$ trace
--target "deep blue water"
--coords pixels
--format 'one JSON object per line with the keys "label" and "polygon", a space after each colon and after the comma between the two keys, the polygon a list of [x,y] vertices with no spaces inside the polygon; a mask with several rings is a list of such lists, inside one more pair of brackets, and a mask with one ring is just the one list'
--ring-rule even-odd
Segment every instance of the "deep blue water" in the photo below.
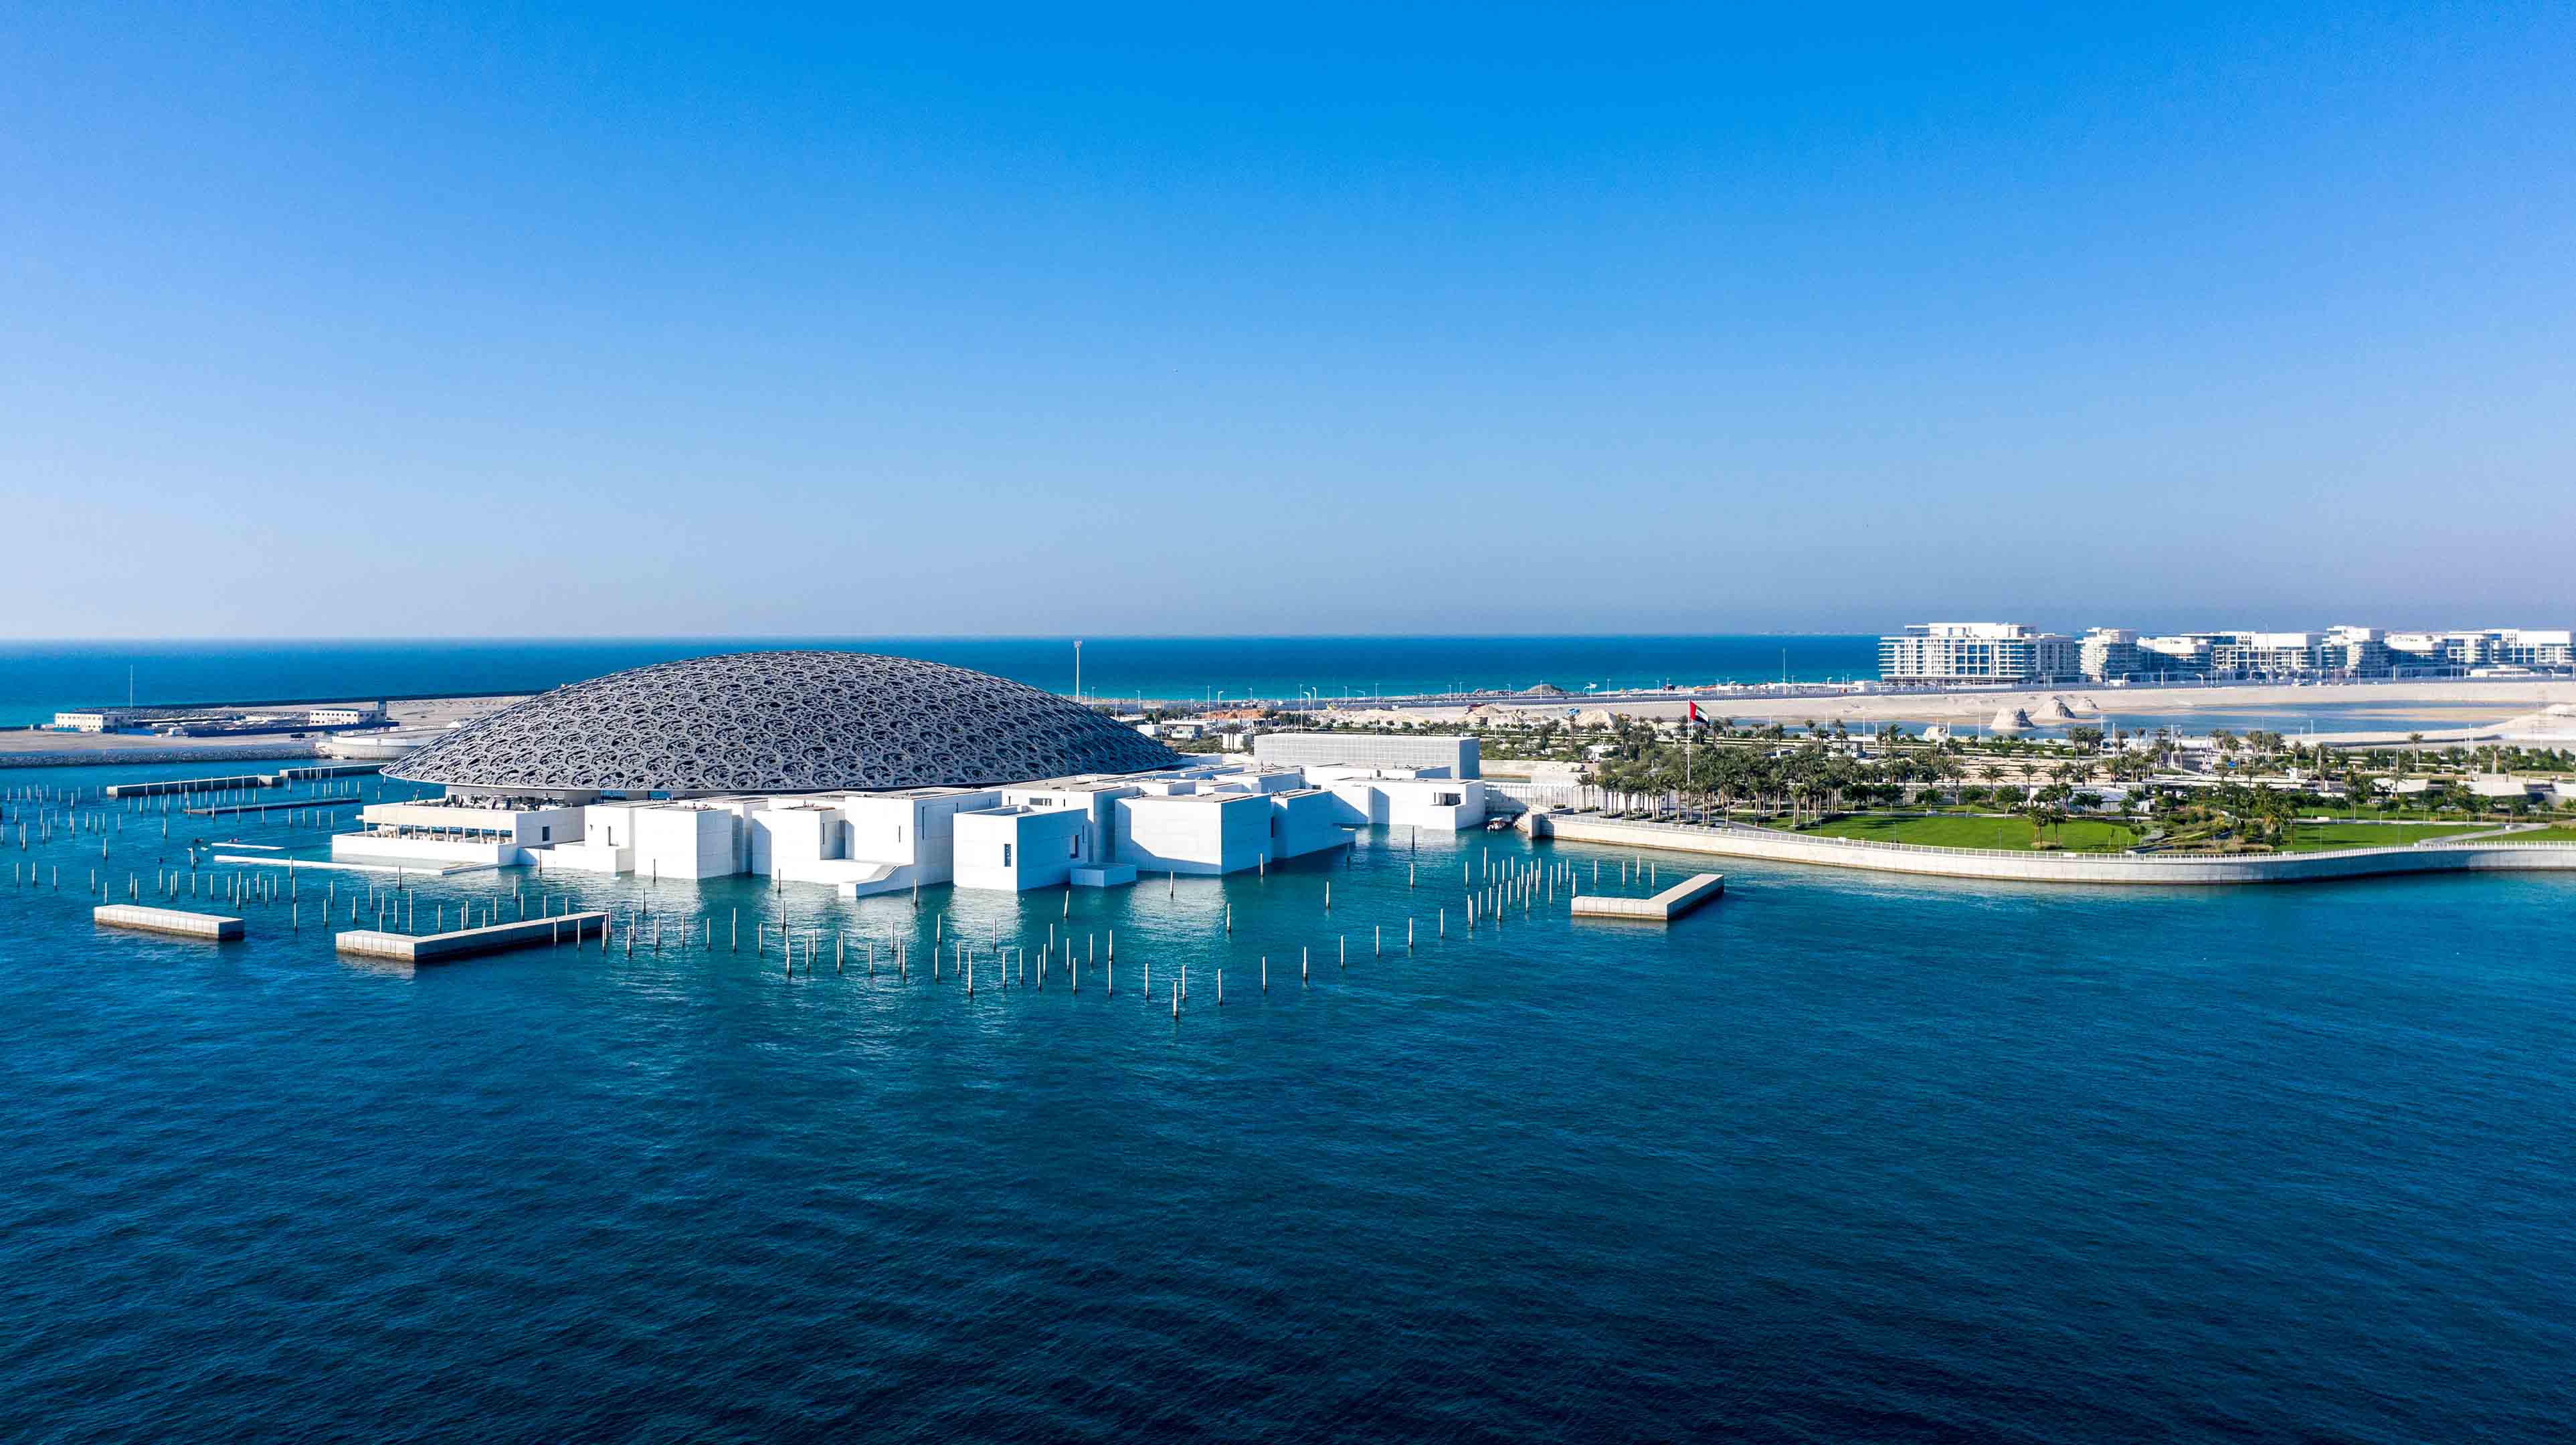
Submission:
{"label": "deep blue water", "polygon": [[[129,694],[144,703],[533,691],[653,662],[747,648],[838,646],[890,652],[970,667],[1063,693],[1074,690],[1072,638],[922,638],[264,642],[45,642],[0,644],[0,725],[48,721],[57,709],[122,702]],[[1605,637],[1086,638],[1081,689],[1088,697],[1213,698],[1388,695],[1554,683],[1572,690],[1726,681],[1813,680],[1875,676],[1876,638],[1844,636]]]}
{"label": "deep blue water", "polygon": [[[1019,899],[973,894],[835,904],[808,889],[586,882],[578,898],[718,918],[716,949],[534,951],[415,972],[339,962],[318,929],[253,906],[251,942],[217,947],[94,932],[81,894],[98,834],[16,852],[7,861],[63,866],[70,886],[0,893],[0,1078],[9,1168],[0,1197],[0,1440],[917,1440],[2558,1440],[2576,1406],[2576,1072],[2576,879],[2472,876],[2226,891],[2050,891],[1735,865],[1723,901],[1667,931],[1574,923],[1544,908],[1468,939],[1457,928],[1460,859],[1527,857],[1517,838],[1362,835],[1349,858],[1231,880]],[[785,976],[752,919],[922,943],[942,913],[989,970],[971,1001],[951,977]],[[1117,938],[1117,987],[994,988],[989,940],[1043,941],[1049,926]],[[107,834],[112,879],[166,865],[155,827]],[[509,898],[516,874],[420,888],[421,909]],[[1423,920],[1418,950],[1372,956],[1370,929]],[[10,788],[181,770],[9,773]],[[1588,870],[1615,852],[1551,844],[1538,854]],[[1192,997],[1175,1023],[1165,989],[1187,963]]]}

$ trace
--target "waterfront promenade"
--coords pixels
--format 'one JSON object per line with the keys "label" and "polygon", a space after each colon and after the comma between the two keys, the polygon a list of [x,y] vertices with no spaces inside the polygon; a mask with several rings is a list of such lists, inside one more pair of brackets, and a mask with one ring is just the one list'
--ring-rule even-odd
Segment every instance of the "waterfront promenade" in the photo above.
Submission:
{"label": "waterfront promenade", "polygon": [[1915,875],[2061,884],[2204,886],[2325,881],[2397,874],[2521,870],[2576,870],[2576,843],[2517,843],[2508,831],[2405,845],[2290,854],[2243,855],[2039,852],[1945,847],[1799,834],[1729,823],[1695,824],[1619,819],[1597,814],[1541,810],[1526,814],[1520,826],[1535,838]]}

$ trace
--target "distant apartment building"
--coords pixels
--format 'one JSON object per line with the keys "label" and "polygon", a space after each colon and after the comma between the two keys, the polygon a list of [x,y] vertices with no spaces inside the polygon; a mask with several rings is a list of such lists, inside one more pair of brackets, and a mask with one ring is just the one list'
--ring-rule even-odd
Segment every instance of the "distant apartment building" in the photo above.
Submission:
{"label": "distant apartment building", "polygon": [[2078,675],[2087,680],[2323,680],[2463,672],[2483,668],[2576,669],[2576,629],[2486,629],[2392,632],[2355,624],[2340,624],[2319,632],[2239,629],[2147,635],[2126,629],[2095,627],[2076,639],[2041,633],[2019,624],[1924,624],[1881,640],[1881,676],[1886,681],[1907,683],[2023,681]]}
{"label": "distant apartment building", "polygon": [[2183,635],[2164,641],[2174,645],[2158,654],[2190,659],[2192,665],[2168,669],[2237,678],[2314,678],[2330,676],[2369,676],[2385,674],[2389,664],[2388,644],[2378,629],[2340,624],[2324,632],[2273,632],[2246,630]]}
{"label": "distant apartment building", "polygon": [[2339,672],[2347,676],[2375,676],[2385,674],[2391,660],[2384,635],[2379,629],[2352,625],[2339,625],[2329,629],[2321,649],[2320,663],[2328,671]]}
{"label": "distant apartment building", "polygon": [[2488,639],[2484,633],[2409,631],[2388,633],[2386,642],[2394,666],[2410,670],[2447,670],[2487,663]]}
{"label": "distant apartment building", "polygon": [[2501,629],[2492,634],[2496,640],[2496,660],[2507,665],[2554,668],[2576,667],[2576,632],[2569,629]]}
{"label": "distant apartment building", "polygon": [[2127,677],[2140,670],[2138,634],[2125,629],[2093,628],[2083,635],[2079,649],[2079,668],[2084,678],[2097,681]]}
{"label": "distant apartment building", "polygon": [[2232,676],[2299,677],[2317,673],[2321,635],[2310,632],[2267,632],[2243,631],[2222,634],[2212,647],[2211,666],[2215,673]]}
{"label": "distant apartment building", "polygon": [[2203,632],[2141,636],[2137,641],[2137,656],[2142,672],[2151,675],[2198,676],[2210,673],[2215,644],[2219,635]]}
{"label": "distant apartment building", "polygon": [[1901,634],[1880,638],[1880,674],[1882,681],[1902,683],[1990,683],[2035,682],[2079,675],[2082,649],[2076,640],[2063,634],[2043,633],[2019,623],[1931,623],[1908,625]]}
{"label": "distant apartment building", "polygon": [[2449,671],[2488,666],[2507,666],[2562,669],[2576,666],[2576,633],[2566,629],[2502,629],[2397,632],[2386,634],[2385,644],[2391,666],[2404,671]]}

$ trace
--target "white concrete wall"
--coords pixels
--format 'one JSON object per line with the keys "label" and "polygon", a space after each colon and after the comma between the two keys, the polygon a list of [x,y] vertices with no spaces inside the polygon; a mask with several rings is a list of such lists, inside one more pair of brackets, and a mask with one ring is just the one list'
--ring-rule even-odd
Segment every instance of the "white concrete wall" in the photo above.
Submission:
{"label": "white concrete wall", "polygon": [[919,857],[920,831],[914,800],[894,797],[854,796],[837,800],[841,821],[846,822],[845,857],[909,866]]}
{"label": "white concrete wall", "polygon": [[929,880],[946,881],[953,876],[955,819],[959,814],[999,806],[999,790],[986,790],[919,801],[915,827],[921,842],[916,865]]}
{"label": "white concrete wall", "polygon": [[836,826],[842,819],[839,809],[798,802],[770,807],[751,814],[748,820],[753,830],[753,873],[790,875],[810,871],[809,865],[840,856],[842,831]]}
{"label": "white concrete wall", "polygon": [[685,879],[727,876],[736,873],[736,815],[723,809],[676,805],[635,810],[635,835],[630,869],[640,875]]}
{"label": "white concrete wall", "polygon": [[1017,891],[1066,885],[1073,869],[1088,862],[1089,813],[1085,810],[1014,807],[957,814],[952,849],[952,880],[958,888]]}
{"label": "white concrete wall", "polygon": [[1349,841],[1350,835],[1341,827],[1342,805],[1332,793],[1317,788],[1269,795],[1272,806],[1271,858],[1290,858],[1337,848]]}
{"label": "white concrete wall", "polygon": [[1118,799],[1137,795],[1145,790],[1134,784],[1118,783],[1062,787],[1005,787],[1000,790],[1002,807],[1024,806],[1037,813],[1071,811],[1086,818],[1078,864],[1086,865],[1114,859],[1117,849],[1118,814],[1115,805]]}
{"label": "white concrete wall", "polygon": [[1149,795],[1118,800],[1119,862],[1136,865],[1141,871],[1212,875],[1254,868],[1270,855],[1272,802],[1267,796],[1249,793],[1157,797]]}
{"label": "white concrete wall", "polygon": [[1334,781],[1323,785],[1324,791],[1335,799],[1341,822],[1355,826],[1381,825],[1385,822],[1386,798],[1367,778]]}
{"label": "white concrete wall", "polygon": [[1308,787],[1303,771],[1292,769],[1230,770],[1219,774],[1212,780],[1219,790],[1232,789],[1258,793],[1286,792]]}
{"label": "white concrete wall", "polygon": [[1453,832],[1482,827],[1487,815],[1486,783],[1476,780],[1399,778],[1345,778],[1328,784],[1328,790],[1342,805],[1344,821],[1382,826],[1401,826]]}
{"label": "white concrete wall", "polygon": [[612,848],[631,848],[635,842],[634,814],[638,805],[619,802],[590,804],[583,808],[583,828],[582,841]]}
{"label": "white concrete wall", "polygon": [[531,851],[528,858],[542,871],[584,872],[622,876],[633,871],[634,848],[623,844],[613,845],[596,839]]}
{"label": "white concrete wall", "polygon": [[496,840],[480,841],[412,837],[404,838],[363,834],[341,834],[333,836],[330,850],[334,861],[369,861],[439,863],[464,863],[488,866],[510,866],[527,861],[527,851],[513,843]]}
{"label": "white concrete wall", "polygon": [[1387,797],[1386,820],[1388,825],[1454,832],[1482,827],[1488,814],[1484,782],[1477,780],[1427,780],[1385,780],[1377,785]]}
{"label": "white concrete wall", "polygon": [[585,823],[585,810],[574,807],[516,810],[487,809],[423,803],[382,803],[363,806],[358,817],[361,825],[443,830],[463,829],[500,834],[511,842],[524,846],[542,846],[581,839]]}
{"label": "white concrete wall", "polygon": [[998,806],[999,790],[984,789],[911,795],[844,794],[757,801],[745,814],[748,839],[746,871],[795,881],[824,883],[857,895],[952,881],[956,815]]}
{"label": "white concrete wall", "polygon": [[1262,762],[1293,767],[1330,764],[1436,769],[1456,778],[1474,778],[1480,776],[1480,740],[1470,736],[1295,732],[1261,734],[1253,739],[1253,755]]}

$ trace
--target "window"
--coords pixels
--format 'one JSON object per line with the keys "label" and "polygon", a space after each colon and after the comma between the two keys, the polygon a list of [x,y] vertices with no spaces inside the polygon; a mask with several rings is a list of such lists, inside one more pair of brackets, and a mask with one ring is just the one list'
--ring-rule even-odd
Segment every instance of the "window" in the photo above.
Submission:
{"label": "window", "polygon": [[551,830],[550,825],[541,825],[541,842],[545,842],[550,841],[551,835]]}
{"label": "window", "polygon": [[1007,867],[1013,865],[1013,845],[1007,842],[1002,845],[1002,864]]}
{"label": "window", "polygon": [[1434,806],[1458,807],[1462,800],[1461,794],[1453,792],[1436,792],[1433,796]]}
{"label": "window", "polygon": [[894,835],[894,840],[897,844],[901,844],[904,840],[904,825],[899,824],[895,826]]}
{"label": "window", "polygon": [[1069,856],[1077,859],[1080,855],[1080,838],[1078,834],[1069,838]]}

